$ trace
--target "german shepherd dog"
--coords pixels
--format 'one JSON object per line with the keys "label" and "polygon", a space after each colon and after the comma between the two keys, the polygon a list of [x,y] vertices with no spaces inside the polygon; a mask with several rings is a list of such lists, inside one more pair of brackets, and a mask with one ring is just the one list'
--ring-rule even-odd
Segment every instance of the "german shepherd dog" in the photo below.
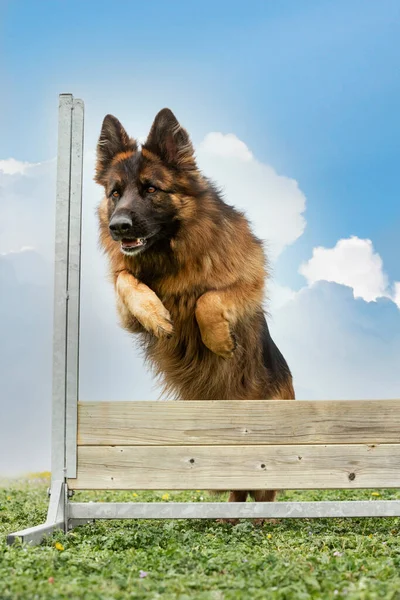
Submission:
{"label": "german shepherd dog", "polygon": [[[291,373],[283,356],[271,338],[263,310],[264,285],[267,273],[262,242],[254,236],[244,215],[225,203],[216,187],[198,169],[189,135],[169,109],[163,109],[156,116],[145,144],[139,149],[135,140],[130,138],[119,121],[112,115],[105,116],[98,144],[95,181],[104,187],[105,195],[98,208],[100,243],[108,257],[121,325],[130,332],[138,334],[146,356],[157,375],[162,376],[166,392],[180,400],[269,399],[295,399]],[[258,501],[273,501],[276,491],[230,491],[229,501],[245,501],[249,493]]]}

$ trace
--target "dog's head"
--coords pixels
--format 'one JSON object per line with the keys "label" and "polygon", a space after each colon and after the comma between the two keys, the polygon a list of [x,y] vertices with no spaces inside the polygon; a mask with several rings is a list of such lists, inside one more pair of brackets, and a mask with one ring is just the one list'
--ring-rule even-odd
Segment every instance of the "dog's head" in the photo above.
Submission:
{"label": "dog's head", "polygon": [[95,181],[105,187],[105,198],[101,206],[100,215],[103,226],[107,225],[109,234],[115,242],[119,243],[121,251],[127,255],[132,256],[145,251],[159,242],[172,239],[177,233],[183,221],[191,217],[195,209],[195,197],[202,189],[202,179],[196,165],[193,147],[186,131],[182,128],[173,114],[169,109],[163,109],[157,115],[145,143],[139,151],[136,141],[129,137],[122,125],[113,115],[107,115],[104,120],[97,148],[97,159]]}

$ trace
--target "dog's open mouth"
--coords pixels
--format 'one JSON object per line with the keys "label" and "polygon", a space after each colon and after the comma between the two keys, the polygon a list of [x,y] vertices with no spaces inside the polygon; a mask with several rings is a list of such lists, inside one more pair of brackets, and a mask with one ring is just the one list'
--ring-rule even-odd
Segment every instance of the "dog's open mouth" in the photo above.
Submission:
{"label": "dog's open mouth", "polygon": [[146,238],[137,238],[135,239],[122,239],[120,242],[121,251],[125,254],[129,254],[130,255],[134,254],[143,249],[146,244]]}

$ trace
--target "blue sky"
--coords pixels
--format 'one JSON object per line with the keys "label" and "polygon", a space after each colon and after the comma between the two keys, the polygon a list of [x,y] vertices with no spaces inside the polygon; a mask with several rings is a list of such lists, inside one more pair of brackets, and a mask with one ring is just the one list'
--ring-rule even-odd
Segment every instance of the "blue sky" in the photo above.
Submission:
{"label": "blue sky", "polygon": [[[226,191],[228,201],[246,211],[260,237],[271,242],[274,284],[268,284],[271,300],[271,329],[294,374],[296,394],[300,399],[400,397],[400,202],[399,185],[400,127],[400,2],[396,0],[354,0],[172,1],[132,2],[3,0],[0,4],[0,280],[0,323],[1,327],[0,380],[7,381],[6,394],[0,397],[0,457],[8,454],[1,447],[17,426],[30,451],[22,447],[14,463],[0,464],[0,469],[43,468],[49,456],[49,441],[55,169],[58,93],[69,92],[85,100],[85,162],[82,302],[81,397],[88,400],[158,398],[152,381],[132,347],[132,340],[117,328],[113,295],[105,277],[105,264],[98,251],[94,210],[102,191],[93,182],[93,151],[105,113],[114,113],[134,136],[145,136],[157,111],[168,105],[193,137],[201,165]],[[122,375],[115,381],[115,368]]]}
{"label": "blue sky", "polygon": [[85,99],[87,110],[86,146],[93,146],[104,111],[119,113],[142,111],[150,123],[153,114],[164,105],[171,105],[183,123],[196,122],[193,138],[199,140],[209,131],[233,132],[249,146],[257,157],[297,180],[307,197],[307,230],[299,240],[282,255],[277,266],[281,278],[298,287],[302,278],[293,271],[293,260],[308,258],[312,245],[333,245],[338,238],[353,235],[372,238],[391,278],[400,279],[400,235],[400,206],[397,175],[400,138],[400,69],[400,3],[396,0],[367,0],[335,1],[313,0],[269,2],[116,2],[71,1],[54,3],[26,1],[2,2],[2,79],[0,156],[36,162],[55,156],[57,93],[68,90]]}

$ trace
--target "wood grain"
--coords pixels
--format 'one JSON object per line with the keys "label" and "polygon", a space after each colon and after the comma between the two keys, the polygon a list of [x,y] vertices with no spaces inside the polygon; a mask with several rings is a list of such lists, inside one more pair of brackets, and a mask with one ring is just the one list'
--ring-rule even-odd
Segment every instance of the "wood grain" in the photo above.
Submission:
{"label": "wood grain", "polygon": [[332,401],[279,401],[202,401],[180,402],[151,401],[127,402],[79,402],[78,445],[162,445],[251,445],[274,444],[325,444],[400,443],[400,400]]}
{"label": "wood grain", "polygon": [[217,490],[242,489],[306,489],[400,487],[400,445],[351,445],[221,446],[186,446],[152,447],[134,446],[82,446],[78,448],[77,479],[69,479],[68,484],[71,489],[213,489]]}

